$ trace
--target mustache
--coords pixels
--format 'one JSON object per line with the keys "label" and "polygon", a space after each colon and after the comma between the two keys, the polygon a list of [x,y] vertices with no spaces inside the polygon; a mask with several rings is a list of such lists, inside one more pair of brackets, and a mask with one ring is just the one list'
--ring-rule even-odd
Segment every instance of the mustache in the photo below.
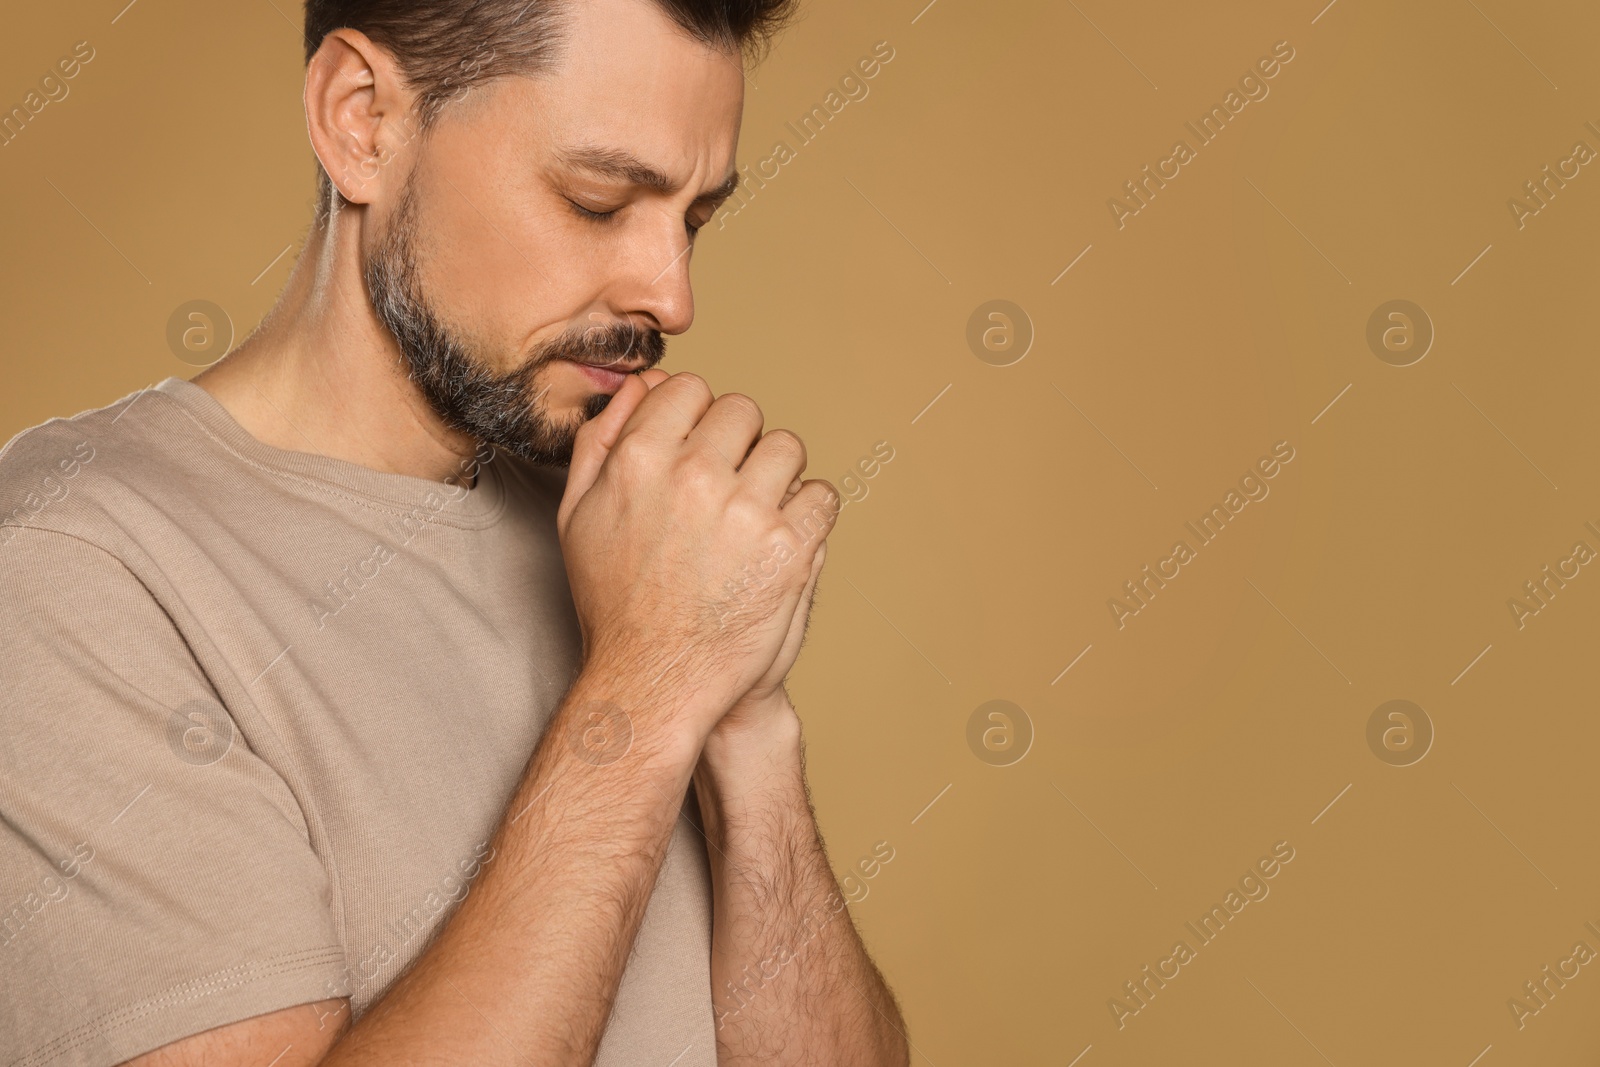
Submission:
{"label": "mustache", "polygon": [[568,360],[601,366],[640,362],[642,370],[654,367],[664,358],[666,344],[664,336],[658,330],[638,327],[629,321],[602,325],[596,324],[567,332],[539,346],[528,364],[530,368],[555,360]]}

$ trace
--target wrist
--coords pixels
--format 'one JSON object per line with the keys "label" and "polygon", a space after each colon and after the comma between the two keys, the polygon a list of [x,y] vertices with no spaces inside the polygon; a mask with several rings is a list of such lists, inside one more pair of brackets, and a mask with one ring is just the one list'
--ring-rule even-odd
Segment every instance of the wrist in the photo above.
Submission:
{"label": "wrist", "polygon": [[654,687],[639,672],[613,669],[601,663],[586,663],[577,675],[549,729],[561,731],[561,743],[587,762],[601,766],[627,758],[642,759],[690,771],[696,764],[706,739],[708,713],[698,708],[696,698],[668,686]]}
{"label": "wrist", "polygon": [[798,762],[803,742],[801,721],[785,690],[781,687],[774,692],[755,700],[741,700],[713,726],[704,743],[702,760],[711,770],[734,771],[742,767],[786,766]]}
{"label": "wrist", "polygon": [[800,720],[782,690],[754,702],[741,701],[710,733],[692,776],[707,838],[713,845],[711,856],[713,876],[720,884],[730,863],[737,869],[760,859],[774,839],[805,841],[812,813],[803,774],[803,743]]}
{"label": "wrist", "polygon": [[757,702],[742,702],[716,725],[708,736],[693,775],[697,792],[714,812],[707,823],[707,831],[723,837],[732,827],[727,820],[737,821],[755,812],[787,810],[797,804],[807,808],[802,761],[803,743],[800,719],[781,690]]}

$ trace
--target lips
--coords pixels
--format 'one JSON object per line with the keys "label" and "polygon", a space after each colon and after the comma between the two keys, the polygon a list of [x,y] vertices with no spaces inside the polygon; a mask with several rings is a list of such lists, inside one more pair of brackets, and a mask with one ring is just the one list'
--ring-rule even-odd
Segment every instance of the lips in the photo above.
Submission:
{"label": "lips", "polygon": [[[572,361],[599,390],[614,395],[623,385],[632,371],[615,369],[574,360]],[[643,364],[634,364],[635,370]]]}
{"label": "lips", "polygon": [[605,361],[601,362],[573,359],[568,360],[586,368],[591,368],[624,375],[634,373],[650,366],[649,361],[641,360],[626,362]]}

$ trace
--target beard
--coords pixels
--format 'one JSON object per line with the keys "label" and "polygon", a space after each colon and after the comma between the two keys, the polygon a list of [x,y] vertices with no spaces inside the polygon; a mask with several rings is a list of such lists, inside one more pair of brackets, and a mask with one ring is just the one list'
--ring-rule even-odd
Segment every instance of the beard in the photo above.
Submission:
{"label": "beard", "polygon": [[640,330],[628,322],[588,326],[539,344],[513,371],[495,373],[495,364],[445,322],[421,287],[415,254],[416,203],[408,180],[390,226],[362,267],[373,311],[393,335],[408,369],[408,375],[445,425],[538,465],[569,466],[578,429],[605,409],[612,397],[600,392],[588,397],[581,412],[562,419],[551,415],[539,380],[546,365],[563,358],[595,366],[643,359],[644,369],[655,366],[664,357],[665,339],[657,329]]}

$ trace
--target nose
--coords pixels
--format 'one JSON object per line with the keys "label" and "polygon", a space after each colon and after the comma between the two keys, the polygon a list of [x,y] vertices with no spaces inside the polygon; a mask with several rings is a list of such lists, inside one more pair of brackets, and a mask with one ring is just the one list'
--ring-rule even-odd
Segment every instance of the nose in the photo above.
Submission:
{"label": "nose", "polygon": [[619,294],[621,307],[649,317],[662,334],[675,335],[687,332],[695,316],[690,271],[692,245],[679,217],[675,224],[664,226],[641,243],[626,272],[625,291]]}

